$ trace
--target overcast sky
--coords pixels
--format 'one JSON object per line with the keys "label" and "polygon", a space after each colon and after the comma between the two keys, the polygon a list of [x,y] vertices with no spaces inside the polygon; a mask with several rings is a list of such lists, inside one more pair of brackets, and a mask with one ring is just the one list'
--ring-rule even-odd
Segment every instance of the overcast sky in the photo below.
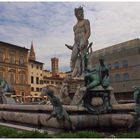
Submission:
{"label": "overcast sky", "polygon": [[74,15],[74,8],[81,6],[84,8],[85,19],[89,19],[91,27],[91,35],[89,41],[93,43],[93,51],[123,42],[129,40],[136,38],[140,38],[140,2],[79,2],[18,2],[0,2],[0,41],[2,41],[28,48],[30,49],[31,41],[33,41],[37,59],[39,61],[45,63],[45,69],[51,69],[51,57],[59,57],[59,66],[61,71],[69,70],[70,68],[69,64],[70,60],[71,51],[66,48],[65,45],[66,43],[72,45],[74,42],[73,27],[76,22],[76,19]]}

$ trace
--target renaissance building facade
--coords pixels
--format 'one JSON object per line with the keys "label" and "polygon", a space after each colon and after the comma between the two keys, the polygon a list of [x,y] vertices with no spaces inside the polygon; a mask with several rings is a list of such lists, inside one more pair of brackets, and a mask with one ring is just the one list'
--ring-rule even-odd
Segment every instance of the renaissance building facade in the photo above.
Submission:
{"label": "renaissance building facade", "polygon": [[103,56],[105,60],[105,63],[107,63],[109,67],[110,71],[111,82],[111,86],[114,88],[114,92],[117,99],[133,99],[133,86],[140,86],[140,39],[135,39],[131,40],[118,44],[102,49],[96,51],[92,53],[92,66],[95,67],[98,63],[99,65],[99,58]]}
{"label": "renaissance building facade", "polygon": [[41,94],[41,90],[44,85],[43,84],[43,65],[45,64],[36,60],[36,57],[34,49],[33,42],[31,44],[31,48],[29,54],[28,68],[29,74],[28,79],[30,86],[31,90],[30,88],[31,92],[29,93],[33,96],[39,96]]}
{"label": "renaissance building facade", "polygon": [[25,100],[25,96],[27,96],[30,92],[30,86],[28,82],[28,49],[24,47],[19,46],[12,44],[0,41],[0,78],[2,78],[9,82],[14,88],[15,92],[15,94],[22,95],[24,100]]}

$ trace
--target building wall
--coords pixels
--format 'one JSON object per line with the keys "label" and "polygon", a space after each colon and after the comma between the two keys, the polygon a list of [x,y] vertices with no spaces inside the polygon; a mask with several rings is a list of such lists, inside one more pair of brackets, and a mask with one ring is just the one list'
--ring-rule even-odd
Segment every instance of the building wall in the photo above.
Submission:
{"label": "building wall", "polygon": [[64,78],[56,77],[48,77],[44,78],[44,86],[53,85],[58,87],[61,88],[63,80],[64,80]]}
{"label": "building wall", "polygon": [[43,77],[52,77],[52,72],[51,72],[47,70],[43,70]]}
{"label": "building wall", "polygon": [[4,79],[10,83],[13,86],[16,93],[16,94],[25,96],[29,94],[30,92],[30,87],[28,81],[28,49],[24,48],[11,44],[6,43],[4,42],[0,42],[0,77]]}
{"label": "building wall", "polygon": [[43,86],[43,63],[39,63],[36,61],[29,61],[29,67],[28,65],[29,73],[29,78],[28,80],[31,86],[30,85],[31,89],[31,95],[39,95],[41,94],[41,90]]}
{"label": "building wall", "polygon": [[[130,98],[127,96],[131,96],[132,99],[133,95],[133,88],[131,88],[135,85],[140,85],[140,41],[139,39],[135,39],[133,40],[132,40],[108,47],[104,49],[102,49],[92,53],[91,59],[92,59],[91,63],[92,67],[94,67],[99,63],[98,61],[99,57],[103,56],[105,59],[105,63],[107,63],[110,68],[111,84],[111,85],[114,89],[114,92],[119,95],[120,98],[121,96],[120,94],[129,93],[122,96],[123,98]],[[126,64],[124,67],[124,60]]]}

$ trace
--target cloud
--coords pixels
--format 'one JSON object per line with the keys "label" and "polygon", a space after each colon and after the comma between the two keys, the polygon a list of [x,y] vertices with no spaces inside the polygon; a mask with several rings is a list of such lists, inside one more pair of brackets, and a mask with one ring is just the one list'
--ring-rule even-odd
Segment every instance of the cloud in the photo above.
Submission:
{"label": "cloud", "polygon": [[93,43],[93,51],[106,47],[132,39],[140,37],[140,14],[139,16],[140,2],[0,2],[0,40],[3,41],[28,48],[30,48],[32,39],[33,40],[36,54],[38,61],[42,61],[45,65],[45,69],[50,69],[52,57],[59,57],[60,61],[60,69],[63,70],[68,69],[70,59],[71,51],[66,48],[64,44],[73,44],[74,42],[73,25],[77,22],[73,12],[75,7],[83,6],[84,8],[85,18],[89,19],[91,27],[91,35],[89,41]]}

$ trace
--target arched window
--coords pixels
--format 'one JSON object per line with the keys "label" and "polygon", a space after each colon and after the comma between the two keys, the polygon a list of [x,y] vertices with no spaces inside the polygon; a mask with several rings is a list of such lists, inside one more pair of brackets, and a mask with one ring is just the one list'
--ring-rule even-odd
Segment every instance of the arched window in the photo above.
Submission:
{"label": "arched window", "polygon": [[116,74],[115,77],[115,81],[120,81],[120,74]]}
{"label": "arched window", "polygon": [[128,73],[124,73],[123,76],[123,80],[125,81],[129,80],[129,74]]}

